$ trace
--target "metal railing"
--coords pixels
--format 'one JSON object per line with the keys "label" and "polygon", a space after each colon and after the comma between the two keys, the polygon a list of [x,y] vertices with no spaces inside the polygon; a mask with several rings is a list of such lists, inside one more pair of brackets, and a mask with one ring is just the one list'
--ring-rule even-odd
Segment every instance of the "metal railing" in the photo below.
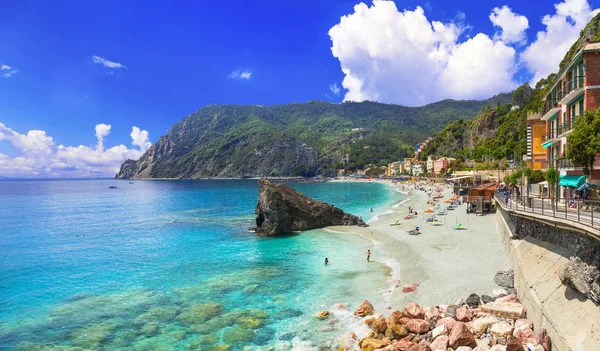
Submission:
{"label": "metal railing", "polygon": [[524,195],[518,196],[513,192],[509,194],[505,193],[495,192],[494,195],[495,200],[504,208],[535,215],[541,215],[582,224],[595,228],[600,229],[600,201],[563,198],[552,199],[545,197],[537,197]]}
{"label": "metal railing", "polygon": [[542,108],[542,116],[546,114],[547,112],[556,107],[558,107],[558,105],[557,100],[550,99],[549,101],[548,99]]}

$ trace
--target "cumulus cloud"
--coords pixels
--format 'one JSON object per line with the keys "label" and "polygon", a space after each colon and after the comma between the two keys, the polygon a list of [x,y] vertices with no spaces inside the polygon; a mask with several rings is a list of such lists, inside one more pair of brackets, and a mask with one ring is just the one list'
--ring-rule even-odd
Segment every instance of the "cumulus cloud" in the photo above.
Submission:
{"label": "cumulus cloud", "polygon": [[118,170],[123,161],[130,159],[138,159],[151,145],[148,139],[148,132],[133,126],[131,134],[133,146],[139,147],[139,149],[129,148],[121,144],[104,150],[104,140],[110,133],[111,126],[106,124],[99,124],[95,126],[96,145],[92,147],[80,145],[74,146],[57,145],[51,136],[40,130],[30,130],[25,135],[13,130],[0,123],[0,142],[5,141],[11,142],[21,154],[13,158],[0,153],[0,175],[15,177],[86,177],[113,176]]}
{"label": "cumulus cloud", "polygon": [[149,140],[149,136],[148,132],[144,130],[139,130],[141,129],[133,125],[131,134],[130,135],[132,139],[132,143],[134,146],[138,146],[142,152],[144,152],[151,147],[151,143]]}
{"label": "cumulus cloud", "polygon": [[232,71],[228,76],[228,78],[233,79],[242,79],[247,80],[251,79],[252,75],[252,71],[248,70],[234,70],[236,71]]}
{"label": "cumulus cloud", "polygon": [[528,19],[524,16],[516,14],[507,6],[503,6],[502,8],[495,7],[489,17],[490,20],[495,26],[500,28],[500,33],[496,34],[495,38],[500,39],[506,43],[511,43],[524,44],[527,40],[525,30],[530,27]]}
{"label": "cumulus cloud", "polygon": [[337,84],[338,83],[334,83],[330,85],[329,84],[329,88],[331,92],[337,96],[339,96],[341,90]]}
{"label": "cumulus cloud", "polygon": [[99,64],[107,68],[116,69],[127,69],[127,66],[117,62],[111,61],[96,55],[92,56],[93,63]]}
{"label": "cumulus cloud", "polygon": [[3,77],[8,78],[12,77],[14,74],[18,73],[18,70],[12,68],[12,67],[5,64],[1,64],[3,65],[0,65],[0,73]]}
{"label": "cumulus cloud", "polygon": [[566,0],[555,5],[555,13],[552,15],[547,15],[542,18],[542,23],[546,26],[545,30],[537,33],[536,39],[523,53],[521,58],[527,68],[533,74],[532,83],[535,83],[541,79],[547,77],[550,73],[557,72],[559,63],[571,46],[577,39],[581,31],[585,26],[600,10],[596,9],[592,10],[587,0]]}
{"label": "cumulus cloud", "polygon": [[355,101],[370,100],[407,105],[420,105],[446,98],[463,99],[486,98],[502,91],[509,91],[518,85],[512,78],[515,68],[515,50],[500,39],[493,39],[484,34],[478,34],[466,41],[460,43],[459,38],[464,29],[460,24],[428,21],[421,6],[413,10],[399,11],[394,2],[375,0],[372,6],[361,3],[354,7],[354,13],[342,17],[339,22],[328,31],[332,44],[332,54],[339,60],[344,77],[341,85],[348,90],[343,99]]}

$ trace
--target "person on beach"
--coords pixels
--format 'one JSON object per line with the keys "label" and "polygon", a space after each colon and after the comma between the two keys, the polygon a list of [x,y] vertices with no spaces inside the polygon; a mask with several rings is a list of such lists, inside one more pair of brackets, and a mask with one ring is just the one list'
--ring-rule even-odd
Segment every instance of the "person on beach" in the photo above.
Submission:
{"label": "person on beach", "polygon": [[371,252],[370,249],[368,249],[367,254],[367,262],[371,262],[370,261]]}
{"label": "person on beach", "polygon": [[373,208],[371,206],[370,211],[371,212],[373,212]]}
{"label": "person on beach", "polygon": [[325,258],[325,265],[327,265],[329,261],[328,258]]}

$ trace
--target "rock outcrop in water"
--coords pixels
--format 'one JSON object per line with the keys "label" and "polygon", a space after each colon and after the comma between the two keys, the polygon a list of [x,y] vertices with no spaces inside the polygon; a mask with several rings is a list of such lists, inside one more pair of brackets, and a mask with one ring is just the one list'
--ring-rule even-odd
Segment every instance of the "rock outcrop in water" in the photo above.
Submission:
{"label": "rock outcrop in water", "polygon": [[322,228],[329,226],[367,226],[359,217],[349,214],[334,206],[321,201],[312,199],[284,184],[277,184],[262,178],[259,183],[259,192],[258,203],[256,207],[256,234],[263,236],[275,236],[285,234],[290,234],[294,232]]}

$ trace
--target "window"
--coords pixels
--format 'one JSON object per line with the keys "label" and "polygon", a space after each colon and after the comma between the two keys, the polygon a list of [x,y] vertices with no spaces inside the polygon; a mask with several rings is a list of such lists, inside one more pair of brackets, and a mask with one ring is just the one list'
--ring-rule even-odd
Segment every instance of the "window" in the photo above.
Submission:
{"label": "window", "polygon": [[573,118],[577,115],[575,113],[576,111],[576,105],[572,105],[571,108],[571,118]]}
{"label": "window", "polygon": [[581,116],[583,114],[584,110],[584,99],[583,99],[579,101],[579,112],[578,116]]}

